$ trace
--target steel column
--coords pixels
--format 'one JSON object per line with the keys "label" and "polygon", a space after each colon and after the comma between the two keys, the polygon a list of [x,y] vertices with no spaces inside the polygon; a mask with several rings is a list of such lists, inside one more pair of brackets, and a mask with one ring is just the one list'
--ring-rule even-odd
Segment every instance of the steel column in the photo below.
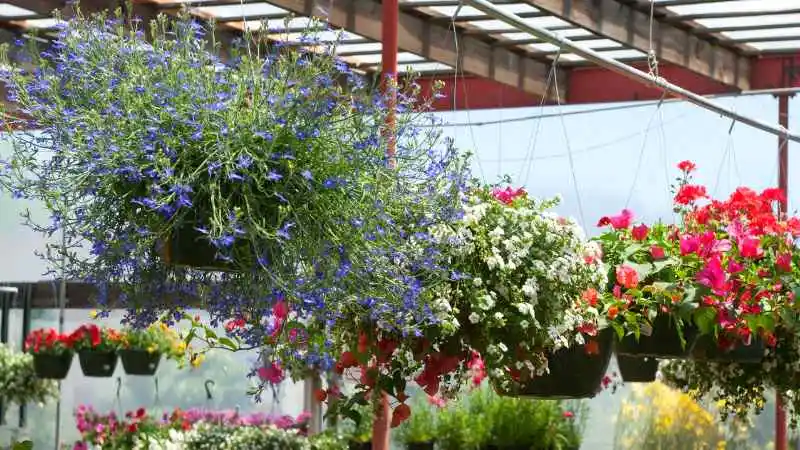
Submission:
{"label": "steel column", "polygon": [[[778,178],[778,187],[783,193],[784,197],[779,206],[779,211],[782,216],[788,212],[788,149],[789,143],[788,136],[784,135],[779,135],[778,140],[778,165],[779,169]],[[787,426],[785,409],[783,403],[783,393],[777,390],[776,395],[775,430],[775,450],[787,450]],[[782,94],[777,96],[779,109],[779,125],[785,129],[788,129],[789,108],[789,100],[792,94]]]}
{"label": "steel column", "polygon": [[[395,154],[396,139],[395,134],[395,113],[397,98],[397,64],[398,42],[399,8],[399,0],[382,0],[382,22],[381,35],[382,46],[381,83],[384,93],[387,110],[385,133],[387,141],[387,154],[391,163]],[[376,400],[373,425],[372,450],[390,450],[390,429],[391,411],[388,394],[382,392],[373,392],[381,397]]]}

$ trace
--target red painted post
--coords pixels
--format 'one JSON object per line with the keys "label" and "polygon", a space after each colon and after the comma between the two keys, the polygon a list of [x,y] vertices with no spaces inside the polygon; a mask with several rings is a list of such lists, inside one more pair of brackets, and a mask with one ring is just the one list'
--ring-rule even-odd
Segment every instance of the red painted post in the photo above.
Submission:
{"label": "red painted post", "polygon": [[[388,140],[387,147],[387,156],[391,159],[395,154],[395,109],[397,98],[396,88],[397,84],[398,25],[399,21],[399,7],[398,0],[382,0],[382,60],[381,85],[386,96],[387,110],[385,134]],[[384,392],[380,392],[380,404],[376,410],[373,427],[372,450],[390,450],[391,412],[388,395]]]}
{"label": "red painted post", "polygon": [[382,0],[382,42],[381,85],[385,93],[388,111],[386,119],[386,131],[388,139],[388,145],[387,152],[389,157],[393,157],[395,153],[394,127],[395,123],[395,109],[397,97],[396,89],[398,65],[397,61],[398,45],[399,0]]}
{"label": "red painted post", "polygon": [[[784,199],[780,205],[780,214],[787,214],[788,206],[788,139],[785,135],[779,137],[778,165],[779,167],[778,182],[778,186],[784,195]],[[787,450],[787,436],[786,415],[783,403],[782,392],[776,392],[775,437],[775,450]],[[788,129],[789,103],[790,94],[777,95],[779,106],[779,125]]]}

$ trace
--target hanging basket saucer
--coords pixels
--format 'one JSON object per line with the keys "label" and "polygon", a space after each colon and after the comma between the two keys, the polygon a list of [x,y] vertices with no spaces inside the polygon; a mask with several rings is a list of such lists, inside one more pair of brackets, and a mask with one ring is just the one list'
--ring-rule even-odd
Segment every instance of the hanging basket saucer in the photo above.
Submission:
{"label": "hanging basket saucer", "polygon": [[618,354],[616,354],[617,363],[623,382],[632,383],[645,383],[655,381],[659,363],[658,359],[651,357],[640,357]]}
{"label": "hanging basket saucer", "polygon": [[74,353],[68,352],[59,355],[45,354],[33,354],[33,364],[35,373],[38,378],[45,379],[63,380],[67,376],[72,364]]}
{"label": "hanging basket saucer", "polygon": [[721,362],[731,362],[747,364],[756,364],[761,362],[765,354],[765,346],[763,340],[759,337],[752,338],[750,344],[746,345],[741,342],[729,349],[721,349],[713,336],[709,335],[701,335],[696,341],[691,354],[693,359],[704,361]]}
{"label": "hanging basket saucer", "polygon": [[78,353],[80,366],[85,377],[111,377],[116,369],[118,358],[116,352],[82,351]]}
{"label": "hanging basket saucer", "polygon": [[694,324],[685,323],[682,329],[685,345],[681,340],[673,318],[670,314],[659,314],[653,322],[650,335],[640,334],[638,341],[635,335],[627,335],[623,337],[616,347],[617,354],[622,355],[642,357],[646,356],[661,359],[688,359],[693,346],[698,334],[698,330]]}
{"label": "hanging basket saucer", "polygon": [[161,358],[161,354],[156,352],[149,352],[145,350],[137,349],[124,349],[119,351],[119,354],[125,374],[132,375],[151,376],[155,374],[159,366]]}
{"label": "hanging basket saucer", "polygon": [[589,355],[583,346],[574,346],[557,350],[548,356],[549,373],[534,378],[529,381],[519,383],[509,392],[496,388],[499,394],[509,396],[556,399],[568,399],[593,398],[600,390],[602,381],[608,367],[612,353],[614,334],[613,329],[602,329],[594,339],[598,344],[598,352]]}

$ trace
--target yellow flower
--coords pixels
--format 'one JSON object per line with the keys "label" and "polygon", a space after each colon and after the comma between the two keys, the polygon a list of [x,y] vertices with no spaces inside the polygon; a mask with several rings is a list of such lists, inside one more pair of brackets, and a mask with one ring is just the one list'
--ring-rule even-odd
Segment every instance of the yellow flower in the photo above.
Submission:
{"label": "yellow flower", "polygon": [[90,319],[96,319],[98,315],[98,314],[97,310],[93,310],[89,312],[89,315]]}
{"label": "yellow flower", "polygon": [[155,353],[158,349],[156,345],[151,345],[147,348],[147,352],[153,354],[151,353]]}
{"label": "yellow flower", "polygon": [[190,359],[190,363],[193,368],[197,368],[201,365],[205,358],[204,354],[195,353],[193,354],[192,354]]}

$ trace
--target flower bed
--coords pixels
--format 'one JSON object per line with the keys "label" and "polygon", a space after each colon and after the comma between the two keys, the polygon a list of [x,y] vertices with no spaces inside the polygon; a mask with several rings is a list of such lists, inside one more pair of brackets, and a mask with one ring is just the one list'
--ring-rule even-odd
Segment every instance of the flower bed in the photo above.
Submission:
{"label": "flower bed", "polygon": [[317,450],[332,449],[337,447],[310,447],[310,441],[304,437],[308,416],[304,413],[297,417],[260,414],[242,414],[232,411],[214,411],[198,409],[181,410],[177,409],[159,416],[150,414],[143,408],[128,412],[121,418],[114,413],[100,414],[88,406],[82,405],[75,412],[77,426],[82,438],[73,445],[74,450],[102,449],[147,449],[160,448],[183,449],[237,449],[248,443],[263,448],[300,449],[313,448]]}

